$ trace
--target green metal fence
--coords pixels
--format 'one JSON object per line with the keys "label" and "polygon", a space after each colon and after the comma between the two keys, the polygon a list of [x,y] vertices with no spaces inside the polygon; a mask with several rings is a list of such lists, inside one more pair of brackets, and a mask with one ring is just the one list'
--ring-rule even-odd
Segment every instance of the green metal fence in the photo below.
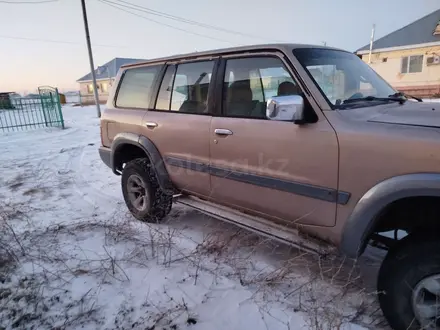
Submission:
{"label": "green metal fence", "polygon": [[0,131],[14,131],[25,130],[34,128],[49,127],[59,127],[64,128],[64,123],[59,96],[57,88],[45,86],[38,88],[38,94],[31,94],[25,97],[16,97],[12,96],[0,99]]}

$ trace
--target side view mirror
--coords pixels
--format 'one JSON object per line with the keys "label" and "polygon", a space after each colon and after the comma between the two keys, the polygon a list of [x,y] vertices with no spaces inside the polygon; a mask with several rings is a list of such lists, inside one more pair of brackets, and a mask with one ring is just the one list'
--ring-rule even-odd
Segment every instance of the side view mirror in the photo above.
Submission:
{"label": "side view mirror", "polygon": [[284,121],[292,121],[298,124],[304,123],[304,100],[302,96],[298,95],[290,95],[288,96],[279,96],[273,97],[267,101],[266,113],[266,117],[271,120]]}

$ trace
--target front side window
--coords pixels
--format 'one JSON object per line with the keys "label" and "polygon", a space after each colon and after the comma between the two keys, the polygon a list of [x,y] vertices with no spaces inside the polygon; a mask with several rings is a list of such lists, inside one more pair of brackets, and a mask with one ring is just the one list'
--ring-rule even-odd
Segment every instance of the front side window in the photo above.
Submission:
{"label": "front side window", "polygon": [[92,94],[94,89],[93,88],[93,84],[88,84],[87,86],[87,90],[88,94]]}
{"label": "front side window", "polygon": [[226,116],[235,117],[242,117],[264,119],[266,118],[266,103],[269,98],[276,96],[298,95],[302,92],[299,87],[285,67],[283,63],[279,58],[273,57],[248,57],[250,58],[231,59],[227,61],[224,81],[223,102],[223,111]]}
{"label": "front side window", "polygon": [[184,113],[201,114],[208,113],[208,92],[214,64],[214,61],[197,62],[175,65],[168,66],[161,84],[155,110],[170,110]]}
{"label": "front side window", "polygon": [[160,72],[161,66],[149,66],[147,67],[143,67],[128,69],[125,72],[122,79],[117,96],[116,105],[118,107],[147,109],[149,107],[153,85],[157,75]]}
{"label": "front side window", "polygon": [[354,54],[343,51],[321,48],[302,48],[293,50],[293,52],[302,66],[306,70],[334,108],[340,108],[349,103],[351,108],[354,100],[365,101],[364,103],[358,102],[355,107],[367,106],[372,104],[365,103],[371,100],[375,102],[392,101],[389,97],[397,92],[371,68],[357,56]]}
{"label": "front side window", "polygon": [[422,72],[423,64],[423,55],[415,55],[411,56],[403,57],[401,61],[401,73],[413,73]]}

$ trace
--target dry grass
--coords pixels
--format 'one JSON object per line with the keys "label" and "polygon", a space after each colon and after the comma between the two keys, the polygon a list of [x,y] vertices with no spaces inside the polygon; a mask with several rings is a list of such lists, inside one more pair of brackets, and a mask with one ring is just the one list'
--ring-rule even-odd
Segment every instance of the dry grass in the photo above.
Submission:
{"label": "dry grass", "polygon": [[[126,271],[131,267],[151,268],[153,264],[167,268],[180,263],[187,263],[190,280],[196,285],[201,274],[208,273],[216,278],[225,277],[238,280],[240,284],[253,292],[252,299],[258,306],[263,320],[277,317],[272,310],[273,304],[282,305],[285,309],[301,312],[305,315],[307,328],[319,330],[339,329],[349,321],[377,327],[381,319],[374,304],[374,292],[365,292],[357,263],[339,257],[320,256],[302,252],[294,248],[285,246],[227,224],[218,223],[218,227],[211,228],[201,240],[193,240],[194,249],[183,249],[178,242],[183,239],[192,240],[183,230],[174,227],[172,222],[164,226],[141,224],[133,221],[131,217],[121,211],[108,221],[84,220],[66,225],[56,225],[41,229],[15,231],[15,227],[28,223],[27,215],[35,211],[21,205],[1,204],[0,209],[0,311],[0,327],[14,326],[19,329],[33,323],[42,328],[62,329],[79,327],[92,323],[97,326],[103,323],[96,297],[101,287],[92,288],[79,298],[74,298],[68,287],[76,277],[91,276],[101,285],[116,282],[131,282],[130,274]],[[164,300],[162,305],[146,299],[145,304],[148,308],[147,316],[135,318],[121,306],[114,329],[130,327],[137,328],[142,324],[148,324],[147,329],[174,329],[186,319],[189,323],[197,322],[185,301],[173,301],[164,288]],[[102,252],[84,250],[81,243],[84,238],[92,233],[103,241]],[[60,303],[65,307],[62,314],[52,312]],[[31,270],[24,277],[18,270],[21,266]],[[124,254],[118,253],[113,247],[124,244]],[[270,259],[270,263],[258,264],[261,259]],[[288,330],[294,326],[280,320]],[[65,247],[66,242],[70,242],[71,246]]]}
{"label": "dry grass", "polygon": [[[234,271],[231,275],[238,277],[241,284],[254,289],[253,299],[260,305],[260,312],[270,317],[270,304],[275,303],[285,304],[286,308],[306,314],[307,329],[326,330],[340,329],[345,325],[352,322],[376,329],[386,325],[376,303],[376,292],[366,290],[357,261],[347,259],[337,255],[318,255],[302,251],[293,247],[289,247],[237,228],[225,230],[224,224],[220,224],[220,229],[207,235],[194,253],[194,259],[198,255],[213,258],[217,262],[230,265]],[[273,257],[275,261],[272,267],[259,268],[254,262],[262,257]],[[286,329],[290,329],[290,325],[285,323]]]}

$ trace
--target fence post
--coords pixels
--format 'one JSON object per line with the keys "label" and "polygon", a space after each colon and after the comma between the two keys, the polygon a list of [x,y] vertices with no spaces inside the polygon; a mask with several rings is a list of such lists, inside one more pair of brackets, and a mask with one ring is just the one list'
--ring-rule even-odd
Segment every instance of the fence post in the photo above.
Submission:
{"label": "fence post", "polygon": [[65,127],[64,125],[64,121],[61,106],[60,99],[59,95],[58,90],[59,89],[55,88],[56,95],[57,105],[56,104],[57,107],[59,118],[61,122],[62,129],[66,128]]}
{"label": "fence post", "polygon": [[48,125],[45,111],[45,107],[43,97],[40,93],[40,97],[39,95],[41,101],[42,107],[42,111],[45,123],[46,128]]}

